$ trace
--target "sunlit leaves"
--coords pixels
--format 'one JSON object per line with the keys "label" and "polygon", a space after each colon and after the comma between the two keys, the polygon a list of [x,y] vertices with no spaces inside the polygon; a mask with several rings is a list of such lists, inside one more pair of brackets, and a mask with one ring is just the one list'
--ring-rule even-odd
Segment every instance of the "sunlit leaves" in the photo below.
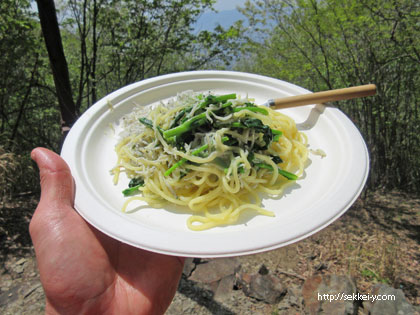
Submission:
{"label": "sunlit leaves", "polygon": [[[142,79],[166,73],[188,70],[197,69],[217,59],[223,63],[229,62],[232,54],[232,43],[238,34],[233,29],[227,30],[217,29],[213,32],[202,32],[197,34],[193,28],[194,23],[206,8],[210,8],[215,0],[126,0],[122,1],[106,0],[86,0],[80,1],[68,0],[72,5],[72,12],[62,24],[66,34],[65,47],[67,58],[75,61],[71,65],[72,79],[79,92],[79,101],[83,109],[91,105],[94,100],[93,93],[102,96],[120,87]],[[79,47],[73,48],[79,42]]]}
{"label": "sunlit leaves", "polygon": [[342,110],[346,112],[361,130],[370,147],[372,172],[370,177],[371,185],[377,187],[377,185],[420,188],[420,133],[419,127],[420,117],[418,106],[420,99],[420,22],[420,2],[412,0],[359,0],[305,0],[285,1],[267,0],[265,1],[249,1],[244,11],[253,27],[247,35],[248,42],[243,51],[250,57],[241,63],[240,69],[261,73],[289,81],[315,91],[371,83],[378,85],[378,96],[340,103]]}

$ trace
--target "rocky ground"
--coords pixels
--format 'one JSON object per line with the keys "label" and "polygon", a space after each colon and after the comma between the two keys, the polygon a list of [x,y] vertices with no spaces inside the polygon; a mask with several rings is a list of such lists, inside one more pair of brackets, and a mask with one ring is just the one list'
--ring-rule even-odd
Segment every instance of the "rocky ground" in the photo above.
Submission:
{"label": "rocky ground", "polygon": [[[178,291],[166,314],[358,314],[418,314],[420,309],[420,198],[412,196],[397,192],[386,193],[376,192],[363,199],[359,199],[346,214],[327,228],[313,236],[295,244],[261,254],[221,259],[187,259]],[[44,297],[27,228],[36,203],[35,197],[22,196],[11,203],[0,204],[0,314],[42,314],[44,309]],[[386,294],[396,296],[396,301],[372,303],[353,299],[358,295]],[[346,294],[342,301],[320,301],[319,294],[324,296],[335,293]]]}

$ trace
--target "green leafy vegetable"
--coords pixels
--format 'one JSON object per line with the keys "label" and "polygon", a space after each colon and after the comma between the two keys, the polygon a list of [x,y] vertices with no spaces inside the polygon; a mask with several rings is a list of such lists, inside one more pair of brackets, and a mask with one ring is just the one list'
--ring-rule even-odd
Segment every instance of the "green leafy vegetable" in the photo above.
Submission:
{"label": "green leafy vegetable", "polygon": [[254,118],[250,118],[242,120],[242,124],[244,124],[247,128],[251,128],[254,129],[259,132],[263,133],[263,143],[257,144],[257,148],[260,150],[266,150],[273,139],[273,134],[272,129],[268,126],[262,123],[262,121],[258,119]]}
{"label": "green leafy vegetable", "polygon": [[[278,173],[283,176],[290,180],[297,180],[298,178],[298,176],[290,172],[278,168]],[[264,163],[257,163],[253,165],[258,168],[263,168],[268,170],[273,171],[273,167],[271,165]]]}
{"label": "green leafy vegetable", "polygon": [[147,127],[153,129],[153,122],[150,120],[146,118],[139,118],[139,121]]}
{"label": "green leafy vegetable", "polygon": [[180,125],[174,128],[164,131],[163,134],[164,138],[168,140],[169,139],[176,136],[179,136],[205,123],[206,121],[206,112],[201,114],[193,117],[189,119]]}
{"label": "green leafy vegetable", "polygon": [[135,178],[131,179],[128,185],[129,188],[126,189],[121,192],[125,195],[123,196],[129,196],[139,193],[139,188],[143,186],[144,186],[144,179],[140,177]]}
{"label": "green leafy vegetable", "polygon": [[242,110],[248,110],[253,112],[257,112],[262,114],[264,115],[268,115],[268,111],[265,109],[260,107],[252,106],[248,106],[244,107],[238,107],[233,109],[233,112],[238,112]]}
{"label": "green leafy vegetable", "polygon": [[278,156],[271,156],[274,163],[278,164],[283,162],[283,160]]}
{"label": "green leafy vegetable", "polygon": [[[273,171],[270,165],[254,159],[254,151],[264,154],[262,151],[266,150],[272,141],[277,142],[282,135],[282,131],[273,129],[266,125],[259,119],[246,114],[234,121],[228,117],[229,114],[246,110],[264,115],[270,114],[267,109],[260,107],[250,102],[240,105],[234,105],[231,100],[236,99],[236,94],[227,94],[219,96],[209,95],[205,97],[201,95],[199,98],[201,102],[196,106],[189,106],[182,109],[175,115],[168,130],[163,130],[157,126],[166,141],[174,145],[180,150],[185,150],[186,145],[191,143],[195,138],[196,133],[205,133],[215,129],[226,128],[234,130],[237,129],[252,129],[256,133],[260,135],[245,143],[245,148],[249,151],[248,155],[248,159],[253,167],[270,169]],[[186,158],[182,158],[168,169],[163,175],[168,176],[176,169],[188,161]],[[230,146],[237,146],[240,142],[233,135],[223,137],[224,144]],[[209,144],[204,144],[191,152],[191,156],[198,156],[204,154],[209,148]],[[138,120],[147,127],[152,129],[154,126],[153,122],[145,117]],[[297,179],[296,175],[279,169],[279,174],[293,180]],[[229,166],[230,162],[219,158],[214,162],[220,165],[225,169]],[[211,111],[216,115],[226,117],[225,121],[211,119],[208,112]],[[283,162],[279,156],[271,156],[274,163],[278,164]],[[244,167],[242,165],[237,168],[239,173],[244,172]],[[210,111],[208,105],[217,105],[212,107]],[[192,113],[194,107],[194,113]]]}
{"label": "green leafy vegetable", "polygon": [[[185,159],[187,158],[183,158],[176,163],[164,173],[165,176],[169,176],[174,170],[189,160]],[[198,148],[191,153],[191,155],[196,156],[198,155],[209,148],[209,145],[207,144],[204,145]],[[223,136],[222,141],[227,141],[228,139],[228,137],[224,137]]]}
{"label": "green leafy vegetable", "polygon": [[225,94],[227,95],[216,96],[210,95],[206,97],[204,101],[200,103],[193,117],[188,117],[187,114],[191,112],[192,108],[191,106],[183,109],[178,112],[171,124],[169,130],[163,131],[163,135],[166,140],[174,139],[172,138],[181,136],[186,133],[194,130],[203,125],[207,123],[206,112],[199,111],[205,108],[211,104],[221,104],[221,108],[229,107],[232,103],[226,101],[236,98],[236,94]]}

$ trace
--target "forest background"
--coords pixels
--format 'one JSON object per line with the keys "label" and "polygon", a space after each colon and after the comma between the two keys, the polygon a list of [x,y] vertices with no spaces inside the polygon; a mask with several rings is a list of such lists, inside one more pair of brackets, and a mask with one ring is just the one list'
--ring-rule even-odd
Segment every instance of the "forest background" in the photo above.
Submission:
{"label": "forest background", "polygon": [[[164,74],[192,70],[227,69],[261,74],[287,81],[313,91],[319,91],[373,83],[377,85],[377,94],[372,97],[338,102],[339,106],[360,130],[369,148],[371,169],[364,196],[377,191],[385,192],[398,191],[419,197],[420,184],[420,3],[416,0],[251,0],[239,9],[244,18],[231,26],[199,29],[196,23],[203,13],[214,9],[214,0],[66,0],[56,1],[48,0],[0,0],[0,202],[0,242],[16,241],[13,228],[5,227],[18,217],[5,203],[27,196],[36,200],[40,193],[37,169],[30,157],[31,149],[40,146],[59,152],[64,135],[83,112],[107,94],[127,84]],[[413,239],[418,249],[419,235],[417,230]],[[17,229],[27,228],[27,221]],[[418,229],[416,223],[411,222],[412,229]],[[389,211],[390,207],[382,207],[381,211]],[[411,217],[418,221],[418,213]]]}
{"label": "forest background", "polygon": [[[2,197],[39,190],[37,174],[29,157],[30,150],[39,145],[59,152],[63,133],[88,108],[103,96],[127,84],[162,74],[184,71],[208,69],[227,69],[257,73],[288,81],[314,91],[319,91],[372,83],[377,84],[377,96],[340,102],[340,107],[359,128],[368,145],[371,158],[371,172],[366,189],[396,189],[412,192],[420,192],[420,115],[419,111],[420,83],[420,4],[414,0],[351,0],[247,1],[243,8],[238,8],[245,18],[228,28],[217,27],[213,29],[198,31],[193,26],[205,10],[211,10],[215,2],[210,0],[129,0],[125,1],[105,0],[66,0],[57,2],[55,11],[52,0],[38,0],[38,7],[42,9],[45,23],[44,32],[50,56],[46,52],[46,46],[35,4],[27,0],[3,0],[0,4],[0,191]],[[55,33],[54,19],[57,19],[60,33]]]}

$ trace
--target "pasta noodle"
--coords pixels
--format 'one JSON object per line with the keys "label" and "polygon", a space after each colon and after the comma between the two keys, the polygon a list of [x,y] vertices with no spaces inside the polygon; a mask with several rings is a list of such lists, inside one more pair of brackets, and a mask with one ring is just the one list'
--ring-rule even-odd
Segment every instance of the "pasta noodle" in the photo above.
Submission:
{"label": "pasta noodle", "polygon": [[131,197],[124,203],[122,211],[126,211],[133,200],[140,200],[159,208],[167,202],[188,208],[192,215],[187,220],[187,226],[192,230],[202,230],[237,223],[243,211],[252,211],[260,215],[274,216],[273,212],[262,208],[261,194],[276,196],[282,195],[284,189],[302,175],[308,157],[307,140],[305,135],[297,130],[295,123],[292,119],[281,113],[265,107],[255,105],[251,99],[238,97],[234,94],[216,96],[199,94],[187,90],[168,102],[146,107],[138,107],[122,119],[123,132],[119,141],[115,148],[117,155],[117,162],[112,171],[116,184],[122,172],[131,179],[130,188],[123,192]]}

